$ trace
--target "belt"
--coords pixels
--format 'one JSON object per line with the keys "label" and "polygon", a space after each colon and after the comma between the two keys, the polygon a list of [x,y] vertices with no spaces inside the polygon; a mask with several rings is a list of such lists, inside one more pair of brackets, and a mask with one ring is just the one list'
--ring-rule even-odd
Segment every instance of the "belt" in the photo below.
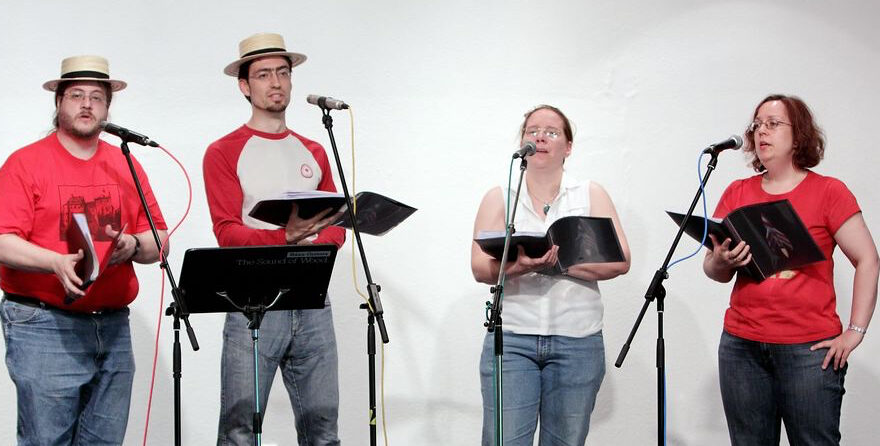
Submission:
{"label": "belt", "polygon": [[81,315],[100,315],[113,313],[124,309],[125,307],[118,309],[106,309],[94,311],[77,311],[59,308],[44,302],[42,300],[32,297],[9,293],[4,293],[5,300],[29,307],[40,308],[72,314]]}

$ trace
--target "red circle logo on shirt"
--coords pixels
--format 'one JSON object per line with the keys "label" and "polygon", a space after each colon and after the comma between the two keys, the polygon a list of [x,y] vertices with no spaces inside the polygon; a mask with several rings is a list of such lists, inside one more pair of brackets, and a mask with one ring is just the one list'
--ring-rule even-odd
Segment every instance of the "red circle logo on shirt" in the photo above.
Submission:
{"label": "red circle logo on shirt", "polygon": [[301,175],[305,178],[312,178],[314,173],[310,166],[306,165],[308,164],[303,164],[301,167]]}

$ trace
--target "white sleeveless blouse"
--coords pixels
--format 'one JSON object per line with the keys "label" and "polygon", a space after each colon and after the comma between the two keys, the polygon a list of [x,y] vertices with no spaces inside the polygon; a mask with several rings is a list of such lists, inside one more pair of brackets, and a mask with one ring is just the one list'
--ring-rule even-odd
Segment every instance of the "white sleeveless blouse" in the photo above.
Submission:
{"label": "white sleeveless blouse", "polygon": [[[524,275],[506,280],[502,308],[502,326],[504,330],[520,334],[547,335],[557,335],[573,337],[586,337],[602,330],[603,306],[597,281],[586,281],[563,275],[550,276],[536,273],[529,273]],[[560,218],[568,216],[590,216],[590,181],[580,182],[563,172],[559,195],[551,205],[545,221],[541,219],[533,206],[524,180],[514,225],[517,231],[546,232],[552,223]],[[502,198],[506,209],[508,189],[502,185]],[[512,201],[515,189],[509,195]]]}

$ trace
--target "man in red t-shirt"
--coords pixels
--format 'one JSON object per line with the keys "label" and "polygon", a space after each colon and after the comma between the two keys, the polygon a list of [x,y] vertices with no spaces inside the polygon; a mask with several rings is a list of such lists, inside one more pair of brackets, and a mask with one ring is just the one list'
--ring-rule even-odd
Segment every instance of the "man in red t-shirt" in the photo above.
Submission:
{"label": "man in red t-shirt", "polygon": [[[286,127],[285,113],[290,100],[292,68],[306,60],[304,55],[286,51],[282,36],[275,34],[257,34],[242,41],[239,46],[240,57],[223,71],[228,75],[237,76],[239,89],[251,105],[252,116],[246,124],[211,144],[206,151],[203,162],[205,187],[215,235],[220,246],[248,246],[316,243],[331,243],[341,247],[345,236],[343,228],[328,226],[339,217],[325,211],[308,220],[298,219],[296,205],[285,227],[279,227],[251,218],[247,214],[257,201],[277,196],[284,192],[310,190],[336,191],[326,153],[319,144],[297,134]],[[294,411],[298,439],[300,445],[337,445],[338,384],[337,351],[329,300],[324,309],[273,311],[266,312],[260,326],[259,407],[265,407],[273,377],[280,368]],[[221,368],[221,409],[217,445],[252,445],[255,419],[253,346],[247,318],[241,313],[229,313],[225,322]]]}
{"label": "man in red t-shirt", "polygon": [[[126,161],[119,149],[99,139],[102,121],[106,119],[113,93],[126,87],[126,82],[110,79],[107,60],[97,56],[76,56],[62,60],[61,77],[43,84],[44,89],[55,92],[55,131],[46,137],[11,154],[0,170],[0,285],[4,293],[0,310],[6,342],[8,371],[16,387],[18,403],[17,444],[122,444],[125,435],[134,369],[127,305],[137,296],[138,284],[131,262],[150,263],[158,261],[158,252]],[[76,213],[85,216],[98,264],[107,265],[94,282],[86,286],[74,267],[85,258],[83,250],[71,252],[67,235]],[[165,224],[142,167],[135,162],[135,168],[162,239],[167,237]]]}

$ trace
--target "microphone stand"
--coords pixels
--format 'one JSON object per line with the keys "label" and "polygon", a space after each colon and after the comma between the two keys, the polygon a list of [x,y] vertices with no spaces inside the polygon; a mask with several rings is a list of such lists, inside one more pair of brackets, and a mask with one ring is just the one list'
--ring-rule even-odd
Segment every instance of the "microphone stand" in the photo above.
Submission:
{"label": "microphone stand", "polygon": [[684,218],[662,265],[655,273],[645,295],[646,300],[624,345],[623,346],[615,363],[615,367],[620,368],[624,361],[634,337],[651,302],[656,299],[657,303],[658,325],[658,336],[656,346],[657,387],[657,404],[658,446],[663,446],[665,441],[666,414],[665,410],[666,386],[665,369],[665,343],[663,335],[663,324],[664,302],[666,291],[663,285],[663,281],[668,278],[668,266],[683,234],[688,220],[691,216],[702,194],[706,184],[717,163],[718,152],[710,151],[711,158],[707,166],[707,170],[692,202]]}
{"label": "microphone stand", "polygon": [[488,333],[494,333],[494,372],[493,379],[495,415],[494,419],[495,431],[495,446],[503,446],[503,394],[502,390],[503,356],[503,338],[501,313],[502,309],[503,287],[506,276],[505,266],[507,261],[511,237],[515,231],[514,222],[524,174],[527,167],[527,159],[522,155],[520,166],[520,172],[517,187],[510,218],[507,225],[503,250],[496,285],[491,287],[490,291],[493,295],[493,302],[488,302],[490,313],[488,320],[484,324]]}
{"label": "microphone stand", "polygon": [[174,334],[173,349],[174,406],[175,446],[181,446],[181,390],[182,364],[179,334],[180,328],[180,321],[183,320],[193,350],[198,351],[199,347],[196,337],[188,318],[189,314],[181,297],[179,289],[167,262],[167,255],[162,249],[162,243],[152,217],[139,179],[136,173],[128,145],[129,138],[122,138],[121,150],[126,159],[144,211],[157,247],[160,253],[159,266],[163,269],[171,287],[173,301],[165,311],[165,316],[174,316],[173,325]]}
{"label": "microphone stand", "polygon": [[377,442],[376,421],[376,388],[375,353],[376,355],[374,321],[378,324],[380,336],[383,343],[387,344],[389,341],[383,316],[384,313],[379,294],[381,287],[373,281],[366,257],[354,211],[353,200],[348,190],[334,135],[332,130],[333,122],[330,111],[322,101],[319,105],[323,115],[322,121],[328,132],[347,207],[348,216],[352,224],[352,228],[356,241],[367,282],[368,298],[368,304],[362,304],[359,308],[367,310],[367,346],[369,390],[369,423],[370,445],[375,446]]}

